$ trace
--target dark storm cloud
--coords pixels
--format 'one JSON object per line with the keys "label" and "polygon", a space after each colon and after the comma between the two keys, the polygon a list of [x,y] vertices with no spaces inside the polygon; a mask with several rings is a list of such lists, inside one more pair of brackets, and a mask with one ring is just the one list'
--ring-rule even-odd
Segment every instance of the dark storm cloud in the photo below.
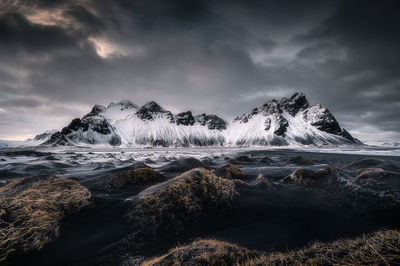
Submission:
{"label": "dark storm cloud", "polygon": [[[104,104],[127,98],[139,104],[149,100],[155,100],[174,111],[193,110],[197,112],[212,112],[230,118],[263,103],[267,97],[286,96],[295,91],[304,91],[313,103],[320,102],[331,110],[348,130],[372,140],[376,132],[399,130],[397,115],[400,111],[399,74],[400,64],[399,39],[399,3],[395,1],[224,1],[203,1],[165,0],[133,1],[124,0],[108,1],[41,1],[22,1],[8,2],[0,15],[0,103],[0,119],[4,123],[11,120],[24,121],[24,125],[16,123],[1,128],[0,137],[26,134],[29,130],[34,133],[61,126],[76,115],[83,115],[96,103]],[[16,105],[23,105],[28,112],[15,113]],[[17,130],[26,126],[26,121],[31,121],[28,129]]]}
{"label": "dark storm cloud", "polygon": [[[398,29],[400,22],[399,12],[400,6],[399,1],[343,1],[338,4],[335,13],[319,25],[313,28],[306,34],[300,35],[294,38],[294,42],[298,42],[307,45],[296,55],[301,59],[313,61],[316,57],[325,56],[327,60],[315,64],[316,68],[328,75],[324,80],[330,81],[325,90],[332,90],[332,98],[326,97],[327,104],[338,107],[341,112],[353,113],[355,122],[374,125],[383,130],[399,131],[400,127],[397,115],[400,110],[400,67],[400,53],[396,47],[400,47],[400,36]],[[321,99],[325,97],[325,91],[320,89]]]}
{"label": "dark storm cloud", "polygon": [[86,35],[91,35],[100,33],[104,30],[105,30],[106,25],[101,21],[99,17],[98,17],[83,6],[75,5],[71,6],[69,6],[63,13],[63,15],[67,17],[72,18],[74,22],[78,24],[78,25],[81,29]]}
{"label": "dark storm cloud", "polygon": [[0,46],[7,51],[22,49],[29,53],[38,51],[40,52],[69,47],[74,44],[75,40],[59,27],[53,26],[46,26],[34,24],[30,22],[21,14],[13,12],[11,12],[0,15]]}

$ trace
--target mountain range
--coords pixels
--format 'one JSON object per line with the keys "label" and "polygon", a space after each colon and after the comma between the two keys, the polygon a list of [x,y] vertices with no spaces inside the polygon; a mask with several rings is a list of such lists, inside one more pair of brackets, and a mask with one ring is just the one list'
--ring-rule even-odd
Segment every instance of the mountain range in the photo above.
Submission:
{"label": "mountain range", "polygon": [[320,104],[310,105],[305,95],[301,93],[296,93],[289,98],[270,99],[261,106],[254,108],[251,112],[238,116],[230,123],[214,114],[206,114],[194,115],[189,111],[174,114],[153,101],[147,103],[140,107],[128,100],[112,103],[107,106],[95,105],[89,113],[80,118],[74,119],[60,131],[48,131],[38,135],[23,144],[28,146],[42,145],[56,146],[67,145],[101,145],[144,147],[149,146],[175,146],[179,147],[200,146],[248,146],[252,145],[265,146],[302,145],[326,145],[363,144],[358,140],[352,137],[345,129],[341,128],[338,122],[328,109],[324,108]]}

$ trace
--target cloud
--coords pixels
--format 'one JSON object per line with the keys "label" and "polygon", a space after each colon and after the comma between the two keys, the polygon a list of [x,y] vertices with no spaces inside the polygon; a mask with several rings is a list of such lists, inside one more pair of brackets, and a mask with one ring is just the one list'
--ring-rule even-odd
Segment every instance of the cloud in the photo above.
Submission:
{"label": "cloud", "polygon": [[15,53],[19,50],[22,50],[28,53],[45,52],[49,53],[50,52],[59,49],[64,49],[73,45],[75,45],[75,41],[73,37],[69,35],[62,29],[60,27],[48,25],[33,24],[22,15],[19,13],[11,12],[0,15],[0,45],[2,53],[7,52]]}
{"label": "cloud", "polygon": [[[97,103],[103,104],[128,98],[140,105],[153,99],[168,108],[178,111],[192,110],[197,113],[204,112],[215,113],[230,119],[263,103],[270,96],[288,96],[297,90],[306,93],[312,103],[320,103],[329,108],[343,125],[357,136],[372,140],[377,134],[371,132],[400,131],[397,115],[400,110],[400,68],[399,35],[396,28],[400,21],[396,13],[400,4],[395,1],[274,1],[185,1],[181,0],[117,1],[47,1],[39,0],[28,4],[17,1],[1,9],[0,16],[0,105],[5,111],[0,113],[0,120],[9,126],[0,128],[0,136],[34,133],[59,127],[76,116],[81,116]],[[23,106],[24,112],[15,113],[16,105]],[[379,135],[397,138],[393,134]]]}

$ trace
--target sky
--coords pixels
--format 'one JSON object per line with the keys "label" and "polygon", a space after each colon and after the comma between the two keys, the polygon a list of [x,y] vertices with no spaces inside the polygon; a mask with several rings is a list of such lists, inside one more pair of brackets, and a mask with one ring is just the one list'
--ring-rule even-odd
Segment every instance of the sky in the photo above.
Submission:
{"label": "sky", "polygon": [[364,142],[400,140],[400,1],[346,0],[341,1],[235,0],[115,0],[111,1],[95,0],[68,1],[60,0],[0,0],[0,139],[22,140],[50,129],[60,129],[76,117],[80,117],[89,112],[94,104],[106,104],[127,98],[140,106],[152,99],[172,112],[191,110],[196,114],[205,112],[216,114],[228,120],[261,105],[269,98],[289,96],[297,91],[305,93],[312,104],[320,103],[334,114],[342,127]]}

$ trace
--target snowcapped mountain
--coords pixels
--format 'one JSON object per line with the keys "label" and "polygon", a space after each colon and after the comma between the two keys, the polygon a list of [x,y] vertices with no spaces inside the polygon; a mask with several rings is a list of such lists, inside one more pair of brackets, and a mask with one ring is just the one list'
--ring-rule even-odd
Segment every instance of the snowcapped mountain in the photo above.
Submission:
{"label": "snowcapped mountain", "polygon": [[94,106],[91,112],[86,115],[81,119],[77,118],[59,132],[54,133],[43,145],[62,145],[109,144],[115,146],[123,145],[140,146],[202,146],[211,145],[220,146],[224,144],[225,139],[222,131],[226,129],[227,123],[222,119],[215,115],[210,115],[202,114],[194,117],[190,111],[177,114],[173,114],[162,107],[153,101],[147,103],[140,108],[136,105],[126,100],[116,103],[111,103],[106,107],[98,105]]}
{"label": "snowcapped mountain", "polygon": [[227,143],[238,145],[327,145],[354,144],[361,144],[361,142],[355,139],[344,129],[342,129],[337,121],[327,108],[323,108],[319,103],[311,107],[304,94],[296,93],[290,98],[283,98],[280,100],[273,99],[268,101],[260,107],[253,109],[250,113],[237,116],[228,128],[225,134]]}
{"label": "snowcapped mountain", "polygon": [[116,103],[111,103],[107,106],[95,105],[90,112],[81,118],[76,118],[67,126],[60,131],[43,133],[35,137],[32,144],[51,145],[83,145],[102,144],[116,146],[134,146],[138,147],[149,146],[235,146],[262,145],[323,145],[362,144],[358,140],[354,139],[347,131],[341,128],[333,115],[319,104],[311,106],[303,94],[297,93],[290,98],[275,99],[269,100],[261,106],[253,109],[250,113],[239,116],[230,124],[218,116],[205,113],[195,116],[190,111],[174,114],[152,101],[140,107],[127,100]]}

